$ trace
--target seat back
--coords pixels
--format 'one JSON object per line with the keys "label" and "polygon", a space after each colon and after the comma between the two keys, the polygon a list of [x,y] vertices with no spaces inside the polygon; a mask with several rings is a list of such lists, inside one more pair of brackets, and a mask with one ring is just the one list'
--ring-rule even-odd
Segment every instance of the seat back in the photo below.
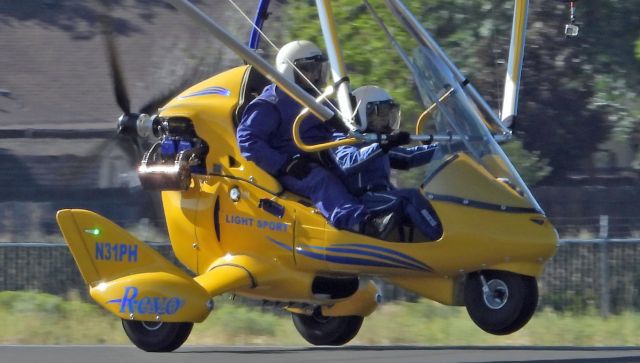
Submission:
{"label": "seat back", "polygon": [[251,65],[245,73],[241,86],[238,104],[233,118],[234,126],[237,129],[243,114],[248,104],[261,94],[265,87],[271,83],[268,79],[253,67]]}
{"label": "seat back", "polygon": [[[238,105],[233,113],[233,123],[234,129],[237,129],[242,119],[243,114],[248,104],[261,94],[265,87],[271,83],[267,78],[250,65],[245,72],[242,81],[239,94]],[[273,194],[278,195],[283,192],[283,188],[276,178],[269,174],[254,163],[243,158],[241,163],[246,165],[245,169],[251,170],[251,174],[249,182]]]}

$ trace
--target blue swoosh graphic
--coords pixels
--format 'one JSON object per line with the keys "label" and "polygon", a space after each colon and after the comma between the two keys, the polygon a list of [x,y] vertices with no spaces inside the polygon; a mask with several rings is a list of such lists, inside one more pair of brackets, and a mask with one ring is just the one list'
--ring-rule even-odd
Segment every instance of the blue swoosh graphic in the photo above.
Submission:
{"label": "blue swoosh graphic", "polygon": [[354,247],[379,251],[389,253],[413,262],[417,264],[430,271],[432,271],[432,268],[420,261],[410,256],[395,250],[383,247],[373,245],[361,244],[352,243],[350,244],[337,244],[332,246]]}
{"label": "blue swoosh graphic", "polygon": [[328,255],[321,254],[310,251],[309,250],[297,249],[296,252],[304,256],[319,260],[326,261],[334,263],[342,264],[379,267],[398,268],[411,270],[415,270],[415,268],[389,263],[367,259],[350,257],[346,256]]}
{"label": "blue swoosh graphic", "polygon": [[184,96],[178,97],[181,99],[198,96],[209,95],[216,95],[229,96],[231,93],[231,91],[225,88],[221,87],[214,86],[214,87],[205,88],[205,89],[194,92]]}
{"label": "blue swoosh graphic", "polygon": [[265,237],[275,244],[283,248],[284,248],[289,251],[292,251],[292,247],[288,245],[278,241],[268,236]]}
{"label": "blue swoosh graphic", "polygon": [[[394,258],[376,253],[347,248],[328,248],[316,246],[304,246],[308,248],[338,253],[343,253],[358,254],[364,256],[369,256],[387,260],[387,262],[349,256],[333,255],[327,255],[300,248],[296,249],[296,253],[300,254],[304,256],[318,260],[341,264],[395,268],[414,270],[431,271],[432,269],[421,263],[424,267]],[[266,237],[269,241],[291,252],[292,247],[276,240],[268,236]],[[354,246],[360,246],[356,244]]]}
{"label": "blue swoosh graphic", "polygon": [[307,246],[310,248],[315,249],[319,249],[324,250],[329,252],[354,254],[363,256],[367,256],[377,258],[398,264],[403,266],[408,267],[419,270],[430,271],[429,266],[423,266],[400,259],[374,252],[365,251],[357,249],[351,248],[344,248],[326,247],[328,248],[313,246]]}

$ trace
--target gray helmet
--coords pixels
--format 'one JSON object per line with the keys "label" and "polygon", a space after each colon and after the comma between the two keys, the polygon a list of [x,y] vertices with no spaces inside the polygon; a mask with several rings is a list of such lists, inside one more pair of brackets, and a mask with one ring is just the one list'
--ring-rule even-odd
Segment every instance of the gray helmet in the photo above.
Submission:
{"label": "gray helmet", "polygon": [[281,48],[276,57],[276,68],[288,80],[297,84],[308,92],[322,88],[326,82],[327,78],[327,59],[319,48],[314,43],[304,40],[298,40],[286,44]]}
{"label": "gray helmet", "polygon": [[358,105],[358,113],[360,120],[360,131],[369,131],[383,133],[391,133],[399,129],[400,121],[400,105],[394,102],[390,95],[383,88],[368,85],[360,87],[352,92]]}

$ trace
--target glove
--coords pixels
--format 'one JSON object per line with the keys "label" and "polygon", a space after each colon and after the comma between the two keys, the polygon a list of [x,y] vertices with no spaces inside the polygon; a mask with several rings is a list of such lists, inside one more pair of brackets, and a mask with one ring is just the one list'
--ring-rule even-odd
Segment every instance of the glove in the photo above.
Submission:
{"label": "glove", "polygon": [[383,152],[386,153],[393,148],[398,146],[405,145],[409,144],[411,141],[410,137],[410,133],[403,131],[401,131],[396,133],[387,135],[386,140],[380,141],[380,146]]}
{"label": "glove", "polygon": [[296,155],[288,160],[288,161],[282,169],[282,173],[285,175],[289,175],[299,180],[306,178],[310,174],[312,167],[310,163],[299,155]]}
{"label": "glove", "polygon": [[[424,140],[419,142],[423,145],[429,145],[433,142],[434,138],[433,135],[430,135],[430,139],[428,140]],[[434,144],[437,145],[437,144],[438,143]]]}

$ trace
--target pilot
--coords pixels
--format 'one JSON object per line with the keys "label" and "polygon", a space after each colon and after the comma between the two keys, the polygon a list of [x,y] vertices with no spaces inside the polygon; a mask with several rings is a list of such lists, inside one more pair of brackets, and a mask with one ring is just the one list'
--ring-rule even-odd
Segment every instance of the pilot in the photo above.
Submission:
{"label": "pilot", "polygon": [[[254,100],[248,105],[244,112],[237,130],[237,138],[241,154],[277,178],[286,189],[309,198],[315,206],[335,228],[373,235],[382,234],[389,225],[391,213],[369,213],[358,199],[351,195],[337,175],[322,165],[315,155],[306,153],[297,147],[292,137],[292,126],[295,119],[302,109],[301,105],[274,84],[271,84]],[[327,59],[316,45],[309,41],[300,40],[287,43],[276,55],[276,68],[285,77],[298,85],[314,97],[320,94],[318,90],[326,83]],[[305,121],[299,135],[305,143],[314,144],[330,141],[333,137],[334,129],[311,114]]]}
{"label": "pilot", "polygon": [[[345,183],[352,194],[358,196],[369,209],[385,206],[395,199],[400,203],[399,209],[402,220],[409,222],[432,241],[441,238],[442,228],[433,208],[417,189],[396,189],[390,180],[390,168],[404,170],[423,165],[431,160],[438,146],[437,144],[423,145],[406,148],[400,146],[410,144],[410,133],[398,130],[400,121],[400,108],[384,89],[374,86],[363,86],[353,92],[356,100],[361,127],[364,131],[387,135],[387,139],[378,143],[342,146],[332,150],[332,155],[343,174]],[[335,139],[343,139],[346,135],[338,132],[334,135]]]}

